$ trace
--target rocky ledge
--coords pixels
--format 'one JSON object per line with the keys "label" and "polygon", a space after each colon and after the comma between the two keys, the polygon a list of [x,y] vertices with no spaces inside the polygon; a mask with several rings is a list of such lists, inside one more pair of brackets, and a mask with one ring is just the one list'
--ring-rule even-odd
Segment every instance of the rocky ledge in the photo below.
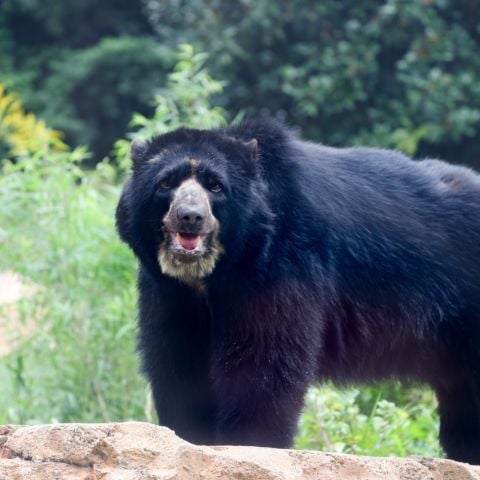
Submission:
{"label": "rocky ledge", "polygon": [[377,458],[328,453],[249,447],[217,447],[195,446],[180,439],[169,429],[145,423],[130,422],[115,424],[69,424],[26,426],[0,426],[0,480],[34,479],[117,480],[205,480],[209,479],[274,480],[320,479],[325,480],[398,480],[480,480],[480,468],[447,460],[418,457],[404,458]]}

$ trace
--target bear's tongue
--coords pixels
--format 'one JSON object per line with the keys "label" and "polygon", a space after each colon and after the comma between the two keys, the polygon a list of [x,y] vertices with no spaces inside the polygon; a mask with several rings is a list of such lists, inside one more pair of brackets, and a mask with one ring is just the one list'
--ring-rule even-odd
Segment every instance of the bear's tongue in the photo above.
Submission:
{"label": "bear's tongue", "polygon": [[186,250],[194,250],[198,245],[200,240],[200,236],[196,234],[181,233],[177,233],[177,240],[180,245]]}

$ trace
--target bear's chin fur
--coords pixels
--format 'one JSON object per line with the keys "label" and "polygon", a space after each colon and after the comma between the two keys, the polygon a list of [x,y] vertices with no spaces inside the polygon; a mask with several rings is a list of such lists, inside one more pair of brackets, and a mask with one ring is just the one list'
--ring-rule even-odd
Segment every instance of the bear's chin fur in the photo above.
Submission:
{"label": "bear's chin fur", "polygon": [[164,242],[160,247],[158,255],[158,260],[163,274],[177,279],[189,285],[193,285],[199,280],[204,278],[212,273],[220,256],[224,251],[218,239],[218,229],[211,233],[211,238],[208,246],[206,252],[194,260],[186,262],[182,261],[177,254],[173,251]]}

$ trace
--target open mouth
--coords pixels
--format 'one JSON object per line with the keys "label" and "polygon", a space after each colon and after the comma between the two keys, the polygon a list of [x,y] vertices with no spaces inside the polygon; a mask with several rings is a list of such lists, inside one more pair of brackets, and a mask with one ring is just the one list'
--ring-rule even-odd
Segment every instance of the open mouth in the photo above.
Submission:
{"label": "open mouth", "polygon": [[178,232],[175,236],[176,241],[184,250],[192,251],[196,249],[201,246],[202,240],[201,236],[197,234],[186,233]]}
{"label": "open mouth", "polygon": [[[219,257],[223,253],[223,249],[218,239],[218,227],[214,224],[214,228],[198,230],[194,233],[182,231],[178,231],[177,228],[169,228],[166,224],[163,231],[164,239],[159,246],[158,255],[158,261],[163,273],[167,275],[178,279],[188,284],[194,284],[197,280],[205,277],[212,273]],[[184,230],[188,230],[188,226],[183,228]]]}
{"label": "open mouth", "polygon": [[202,254],[204,250],[204,241],[205,235],[196,234],[190,233],[178,232],[172,233],[171,231],[170,235],[173,249],[176,253],[187,256],[197,256]]}

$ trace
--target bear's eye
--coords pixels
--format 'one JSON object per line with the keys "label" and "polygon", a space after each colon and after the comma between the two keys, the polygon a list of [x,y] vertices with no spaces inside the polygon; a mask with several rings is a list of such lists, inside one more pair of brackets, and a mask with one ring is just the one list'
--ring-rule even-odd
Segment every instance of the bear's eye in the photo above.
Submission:
{"label": "bear's eye", "polygon": [[216,193],[220,193],[223,189],[223,185],[219,182],[212,182],[209,188],[211,192]]}
{"label": "bear's eye", "polygon": [[170,179],[162,179],[159,183],[160,188],[166,190],[166,189],[170,189],[172,187],[172,183],[171,183]]}

